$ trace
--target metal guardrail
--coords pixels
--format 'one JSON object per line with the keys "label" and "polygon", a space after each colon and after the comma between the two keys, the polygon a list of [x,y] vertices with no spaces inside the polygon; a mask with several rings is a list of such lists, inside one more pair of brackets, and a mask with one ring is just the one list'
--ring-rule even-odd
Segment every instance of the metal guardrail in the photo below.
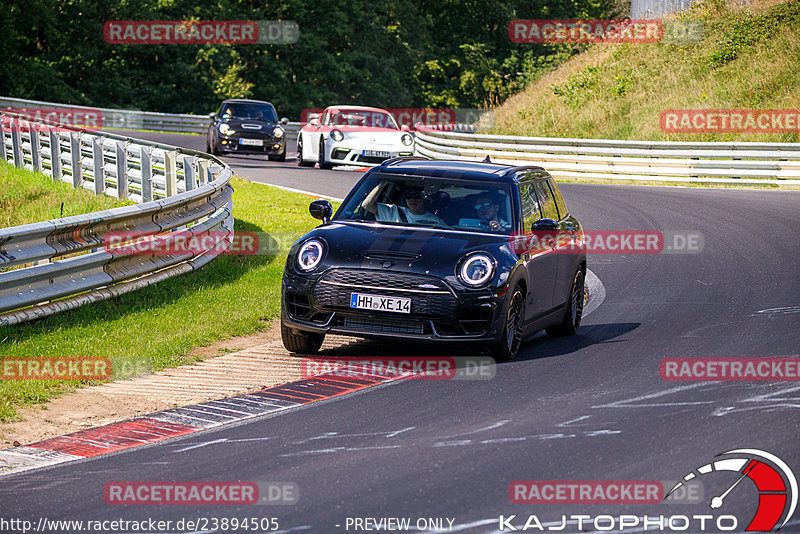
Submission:
{"label": "metal guardrail", "polygon": [[[137,204],[86,214],[0,229],[0,325],[10,325],[112,297],[200,267],[214,258],[220,249],[229,246],[233,236],[231,169],[221,160],[204,153],[107,133],[50,127],[41,123],[31,123],[12,113],[0,112],[0,158],[17,166],[44,173],[59,181],[133,201]],[[107,237],[115,233],[135,233],[145,240],[172,230],[180,230],[187,236],[212,231],[224,233],[223,245],[193,254],[171,255],[116,255],[103,248]]]}
{"label": "metal guardrail", "polygon": [[[81,111],[97,115],[102,121],[97,125],[103,129],[119,129],[148,130],[164,132],[206,134],[210,121],[209,116],[182,114],[172,114],[142,111],[86,107],[6,97],[0,97],[0,109],[51,110],[63,110],[67,112]],[[287,139],[294,140],[302,125],[300,122],[291,122],[283,126],[286,132]]]}
{"label": "metal guardrail", "polygon": [[449,129],[417,125],[415,153],[436,159],[482,160],[488,155],[493,162],[513,164],[525,164],[538,163],[556,178],[699,183],[800,185],[800,143],[710,142],[671,142],[505,136],[457,132]]}

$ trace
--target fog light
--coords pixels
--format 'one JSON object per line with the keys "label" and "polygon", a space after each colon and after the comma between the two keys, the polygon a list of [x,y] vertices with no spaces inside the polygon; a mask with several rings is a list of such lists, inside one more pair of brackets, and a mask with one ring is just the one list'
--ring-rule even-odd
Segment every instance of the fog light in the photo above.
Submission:
{"label": "fog light", "polygon": [[280,144],[274,144],[273,147],[273,149],[277,149],[276,150],[280,148]]}
{"label": "fog light", "polygon": [[229,142],[226,140],[221,140],[221,144],[226,144]]}

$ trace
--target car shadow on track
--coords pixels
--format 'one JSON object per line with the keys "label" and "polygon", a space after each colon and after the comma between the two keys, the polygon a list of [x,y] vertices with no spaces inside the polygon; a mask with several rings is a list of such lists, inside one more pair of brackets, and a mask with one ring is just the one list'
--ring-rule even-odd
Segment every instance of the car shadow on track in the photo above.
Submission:
{"label": "car shadow on track", "polygon": [[605,323],[607,324],[582,325],[575,336],[561,337],[552,337],[541,331],[527,338],[521,348],[516,361],[525,360],[534,360],[566,355],[577,352],[587,347],[599,344],[610,343],[624,343],[628,340],[621,337],[639,327],[642,323]]}

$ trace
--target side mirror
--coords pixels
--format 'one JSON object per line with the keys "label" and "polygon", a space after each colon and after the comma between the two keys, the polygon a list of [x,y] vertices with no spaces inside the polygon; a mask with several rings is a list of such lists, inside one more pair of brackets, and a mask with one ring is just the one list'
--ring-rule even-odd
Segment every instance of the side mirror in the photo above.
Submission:
{"label": "side mirror", "polygon": [[309,206],[309,213],[316,219],[321,220],[325,225],[329,222],[333,211],[331,203],[326,200],[315,200]]}
{"label": "side mirror", "polygon": [[551,219],[543,218],[536,221],[532,224],[532,232],[541,231],[554,231],[558,230],[558,223]]}
{"label": "side mirror", "polygon": [[280,120],[280,124],[285,125],[289,123],[289,119],[286,117],[282,117]]}
{"label": "side mirror", "polygon": [[215,120],[217,116],[215,112],[213,112],[208,115],[208,116],[210,119]]}
{"label": "side mirror", "polygon": [[410,132],[411,130],[409,126],[405,124],[403,124],[400,129],[404,132]]}

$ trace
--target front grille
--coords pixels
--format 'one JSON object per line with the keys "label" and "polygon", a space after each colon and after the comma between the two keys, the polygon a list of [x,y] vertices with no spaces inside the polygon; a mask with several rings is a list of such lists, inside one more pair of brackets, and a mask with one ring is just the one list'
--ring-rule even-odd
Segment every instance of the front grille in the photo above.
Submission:
{"label": "front grille", "polygon": [[[428,276],[369,270],[333,270],[322,277],[315,286],[313,292],[315,306],[321,308],[350,309],[350,295],[354,292],[388,296],[407,297],[411,298],[411,313],[417,316],[448,318],[455,314],[458,303],[457,299],[442,280]],[[375,313],[389,313],[401,321],[400,314],[389,312],[371,312]],[[430,286],[425,288],[420,285]]]}
{"label": "front grille", "polygon": [[389,158],[378,156],[368,156],[360,155],[357,159],[358,162],[376,164],[382,163]]}
{"label": "front grille", "polygon": [[381,333],[401,333],[422,335],[428,333],[425,323],[419,321],[409,320],[380,319],[365,317],[337,316],[337,322],[338,326],[354,330]]}
{"label": "front grille", "polygon": [[289,315],[294,318],[301,319],[306,318],[311,309],[310,303],[307,295],[291,292],[286,292],[286,305]]}

